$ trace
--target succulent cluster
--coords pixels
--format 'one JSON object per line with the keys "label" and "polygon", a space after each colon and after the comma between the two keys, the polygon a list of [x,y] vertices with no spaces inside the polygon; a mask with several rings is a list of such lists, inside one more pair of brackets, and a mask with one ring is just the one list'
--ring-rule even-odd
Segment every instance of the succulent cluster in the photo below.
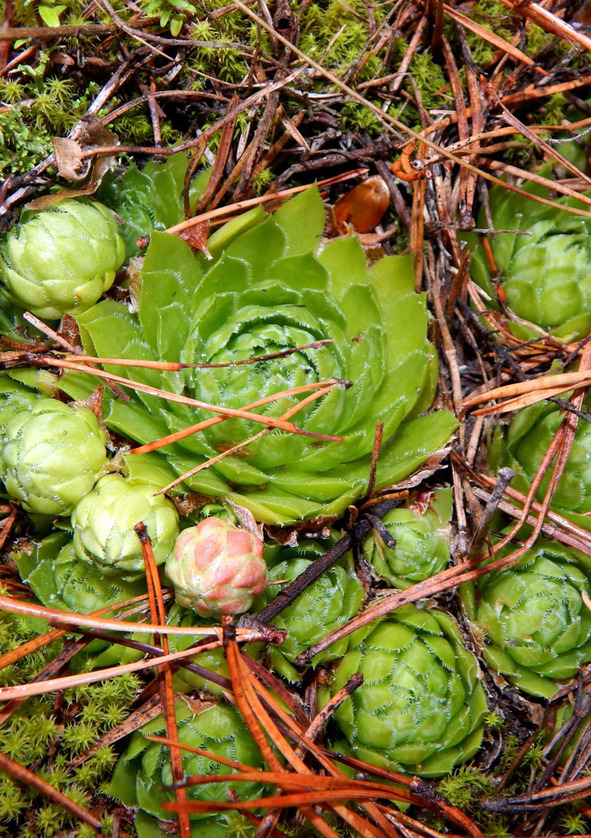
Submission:
{"label": "succulent cluster", "polygon": [[475,657],[464,647],[457,624],[450,615],[436,609],[422,610],[410,604],[397,610],[393,616],[360,630],[353,635],[349,650],[336,668],[330,692],[337,693],[357,671],[364,676],[364,683],[336,709],[334,717],[353,754],[366,762],[393,770],[430,776],[446,773],[475,754],[480,745],[483,732],[483,719],[487,709],[486,697],[478,676],[478,667]]}
{"label": "succulent cluster", "polygon": [[484,657],[494,670],[503,674],[523,690],[536,696],[551,697],[558,689],[557,682],[572,678],[582,664],[591,662],[591,613],[585,601],[591,593],[591,564],[588,558],[555,542],[540,541],[520,559],[518,565],[481,577],[476,585],[465,585],[462,595],[470,617],[482,634]]}
{"label": "succulent cluster", "polygon": [[[190,490],[226,506],[238,505],[257,525],[331,524],[368,491],[377,423],[382,423],[384,440],[375,475],[377,490],[398,483],[446,443],[458,423],[445,409],[429,413],[436,387],[439,362],[427,335],[428,317],[425,295],[415,293],[412,257],[388,256],[367,267],[365,253],[355,236],[322,240],[326,213],[314,187],[283,205],[272,217],[257,208],[220,228],[208,241],[209,258],[163,230],[180,220],[184,162],[177,157],[166,165],[131,171],[103,187],[102,197],[124,221],[119,228],[111,211],[94,201],[64,201],[27,219],[2,247],[2,291],[11,302],[49,319],[73,315],[86,353],[119,360],[103,369],[173,395],[175,400],[131,388],[128,401],[107,387],[100,396],[93,375],[71,371],[50,380],[29,369],[0,378],[0,474],[6,494],[34,517],[41,534],[14,554],[21,576],[43,604],[87,614],[146,592],[144,553],[134,525],[144,522],[164,585],[172,582],[177,596],[168,621],[193,627],[196,634],[170,640],[172,651],[198,641],[201,622],[270,605],[284,585],[300,576],[325,549],[321,542],[303,539],[299,549],[271,548],[227,516],[190,514],[180,522],[176,504],[161,491],[167,484],[215,457],[215,463],[184,478],[178,492]],[[336,662],[332,687],[337,691],[354,672],[362,671],[366,682],[334,716],[355,754],[374,763],[432,776],[448,771],[477,752],[486,705],[474,657],[463,647],[455,622],[441,612],[412,606],[317,655],[312,665]],[[301,677],[293,662],[301,651],[351,620],[362,607],[366,594],[349,553],[313,583],[273,621],[288,634],[283,646],[249,649],[291,682]],[[450,561],[446,530],[451,514],[451,492],[443,489],[422,506],[395,510],[384,520],[397,545],[388,549],[374,533],[363,548],[377,575],[400,588],[436,573]],[[165,728],[161,717],[135,732],[117,765],[109,793],[138,810],[138,834],[151,835],[168,816],[162,808],[172,778],[167,749],[146,737]],[[262,758],[242,719],[230,705],[178,699],[176,711],[180,741],[259,769]],[[129,453],[127,443],[144,445],[213,416],[207,409],[181,401],[185,397],[226,408],[252,408],[272,419],[288,416],[305,434],[268,429],[256,440],[248,441],[262,426],[238,416],[224,418],[148,454]],[[175,691],[223,692],[227,671],[223,651],[194,655],[193,669],[174,672]],[[110,298],[97,302],[126,260],[138,254],[138,236],[151,232],[149,249],[128,273],[131,306]],[[85,650],[87,668],[137,659],[142,651],[96,640]],[[226,768],[201,755],[183,754],[185,774],[225,773]],[[192,787],[188,797],[226,801],[233,784]],[[198,827],[207,838],[227,835],[227,820],[209,817]],[[137,368],[126,361],[180,361],[177,369]],[[237,787],[241,797],[263,794],[260,784]],[[14,337],[20,327],[10,310],[6,332]]]}
{"label": "succulent cluster", "polygon": [[0,476],[10,496],[21,501],[24,509],[30,512],[54,516],[70,514],[76,505],[92,488],[106,464],[106,436],[94,414],[87,408],[76,405],[67,405],[55,399],[42,399],[15,413],[5,426],[0,444]]}
{"label": "succulent cluster", "polygon": [[[475,281],[486,291],[492,301],[503,300],[517,317],[550,331],[555,336],[570,340],[587,335],[591,329],[591,224],[589,219],[555,209],[495,186],[490,192],[490,207],[494,230],[487,238],[495,269],[499,273],[494,276],[490,259],[477,234],[471,233],[465,237],[471,252],[471,274]],[[547,197],[547,191],[535,185],[525,189],[532,194]],[[575,199],[563,198],[555,203],[571,206],[578,205]],[[484,210],[479,220],[479,227],[488,226]],[[499,290],[494,286],[498,280]]]}
{"label": "succulent cluster", "polygon": [[[358,613],[365,598],[364,589],[352,566],[351,555],[326,571],[275,618],[273,624],[289,633],[286,639],[280,646],[269,647],[269,658],[274,669],[291,681],[297,680],[301,675],[292,665],[298,655],[326,635],[345,624]],[[310,558],[294,557],[295,550],[283,549],[280,554],[280,561],[271,568],[269,575],[270,585],[263,594],[266,603],[272,602],[282,588],[271,583],[280,581],[291,582],[305,572],[312,563]],[[346,653],[348,641],[344,638],[311,660],[313,665],[333,660]],[[322,548],[313,543],[304,548],[308,555],[316,549],[321,556]]]}
{"label": "succulent cluster", "polygon": [[92,490],[77,504],[72,515],[74,549],[79,557],[95,564],[107,575],[115,573],[128,575],[143,574],[144,560],[140,541],[134,529],[135,525],[142,521],[147,530],[156,564],[162,564],[172,551],[179,532],[177,511],[173,503],[159,492],[161,486],[135,478],[125,478],[119,475],[113,474],[101,478]]}
{"label": "succulent cluster", "polygon": [[[539,402],[518,412],[508,427],[505,437],[498,436],[496,446],[491,449],[491,464],[494,468],[498,463],[511,466],[517,475],[512,485],[526,493],[555,433],[564,420],[564,413],[558,405],[550,402]],[[564,471],[553,495],[552,507],[565,512],[570,516],[574,514],[585,515],[591,511],[591,426],[588,421],[580,420]],[[542,497],[547,487],[550,476],[550,469],[541,484],[538,497]],[[588,399],[584,406],[588,410]],[[578,519],[579,523],[585,524],[583,520]]]}

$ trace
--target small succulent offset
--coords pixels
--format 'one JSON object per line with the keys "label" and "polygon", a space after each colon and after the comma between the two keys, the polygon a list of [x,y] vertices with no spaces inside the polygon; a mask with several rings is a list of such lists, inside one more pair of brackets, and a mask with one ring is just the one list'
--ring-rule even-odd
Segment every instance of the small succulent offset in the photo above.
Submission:
{"label": "small succulent offset", "polygon": [[76,315],[92,306],[111,285],[125,258],[125,248],[112,213],[102,204],[76,199],[66,199],[48,209],[39,211],[11,232],[0,249],[0,279],[7,297],[14,303],[42,318],[59,319],[64,314]]}
{"label": "small succulent offset", "polygon": [[475,583],[462,586],[462,596],[469,617],[484,635],[483,655],[492,668],[501,673],[522,690],[534,695],[549,698],[558,690],[558,682],[574,677],[581,665],[591,661],[591,612],[583,600],[591,594],[591,565],[588,558],[556,542],[540,541],[520,559],[518,565],[483,576]]}
{"label": "small succulent offset", "polygon": [[173,553],[166,562],[166,572],[173,584],[177,602],[184,607],[191,608],[201,616],[216,614],[239,614],[249,609],[256,595],[262,592],[267,584],[267,567],[263,557],[263,542],[253,534],[238,527],[229,520],[209,516],[196,526],[185,529],[178,538]]}
{"label": "small succulent offset", "polygon": [[[166,746],[148,741],[148,735],[164,735],[164,717],[158,717],[134,733],[126,750],[117,763],[108,791],[129,807],[137,807],[140,811],[162,821],[171,820],[171,815],[160,807],[162,802],[174,800],[174,792],[162,788],[173,783],[169,752]],[[197,701],[187,702],[180,698],[174,707],[180,742],[258,769],[263,767],[261,754],[245,723],[236,710],[223,702],[213,705],[204,702],[199,709]],[[228,792],[235,791],[243,798],[252,799],[262,794],[264,787],[259,783],[224,783],[187,787],[187,797],[191,800],[228,801]],[[184,776],[228,774],[232,771],[226,766],[200,755],[181,751]],[[223,838],[225,833],[217,818],[208,815],[190,814],[191,820],[199,821],[199,834],[209,838]]]}
{"label": "small succulent offset", "polygon": [[[282,610],[279,616],[273,620],[273,625],[288,631],[288,636],[280,646],[269,646],[268,653],[273,668],[290,681],[296,681],[301,675],[292,665],[297,655],[329,633],[345,624],[357,614],[365,598],[365,592],[349,561],[346,566],[335,565],[327,570],[291,604]],[[280,561],[269,573],[269,582],[283,580],[292,581],[302,574],[312,563],[308,558],[297,558]],[[340,657],[346,652],[348,641],[344,638],[313,658],[313,665]],[[270,585],[263,595],[266,602],[271,602],[281,590],[280,586]],[[292,551],[283,550],[282,555]]]}
{"label": "small succulent offset", "polygon": [[417,582],[424,581],[447,566],[450,559],[450,552],[446,529],[451,518],[452,508],[452,489],[441,489],[437,492],[420,496],[407,508],[393,509],[384,516],[382,523],[396,542],[393,547],[388,547],[375,529],[363,544],[364,555],[376,574],[398,588],[405,589]]}
{"label": "small succulent offset", "polygon": [[70,514],[75,506],[92,488],[107,462],[106,447],[106,436],[93,412],[85,407],[73,404],[67,405],[55,399],[40,399],[29,407],[15,413],[4,427],[4,442],[0,446],[0,475],[10,496],[21,501],[24,509],[30,512],[54,516]]}
{"label": "small succulent offset", "polygon": [[[508,465],[517,473],[511,485],[527,494],[533,478],[545,455],[552,438],[565,418],[565,414],[557,404],[543,401],[520,410],[509,425],[504,438],[499,434],[489,452],[489,465],[495,470],[500,465]],[[591,510],[591,423],[581,420],[578,425],[566,465],[552,499],[552,507],[572,517],[575,513],[577,523],[585,527],[586,516]],[[542,497],[548,485],[551,469],[549,469],[538,492],[538,498]],[[590,405],[587,399],[582,409],[588,410]]]}
{"label": "small succulent offset", "polygon": [[479,679],[476,659],[463,645],[458,627],[450,615],[435,609],[422,610],[410,604],[397,610],[393,616],[362,629],[352,635],[350,649],[336,668],[331,688],[333,694],[343,687],[354,673],[359,672],[364,675],[364,683],[336,709],[334,719],[348,741],[348,747],[356,757],[380,767],[426,776],[435,776],[446,773],[475,754],[481,743],[484,717],[487,711],[486,697]]}
{"label": "small succulent offset", "polygon": [[173,502],[159,492],[162,486],[132,477],[126,478],[114,473],[101,478],[91,492],[81,499],[73,511],[74,547],[78,557],[99,566],[104,574],[143,575],[144,561],[141,543],[134,529],[135,525],[141,522],[145,525],[151,544],[156,565],[163,563],[171,553],[178,535],[178,513]]}
{"label": "small succulent offset", "polygon": [[[141,270],[137,315],[109,299],[77,317],[85,350],[103,357],[136,358],[231,366],[174,372],[112,366],[107,369],[147,384],[225,407],[238,408],[270,398],[256,410],[276,418],[297,406],[305,394],[271,398],[281,391],[332,379],[353,384],[336,386],[294,416],[297,425],[310,432],[344,437],[342,442],[320,442],[314,438],[274,431],[183,481],[183,487],[212,497],[228,499],[249,509],[260,522],[281,525],[318,517],[338,516],[367,490],[376,423],[384,422],[384,446],[377,470],[378,489],[404,478],[447,441],[457,422],[446,410],[423,416],[434,396],[437,371],[436,352],[427,339],[426,297],[415,293],[411,258],[386,256],[367,270],[364,252],[355,237],[335,239],[321,248],[325,208],[315,187],[286,203],[272,218],[260,210],[237,218],[211,236],[208,244],[213,260],[194,255],[187,243],[175,236],[154,231]],[[106,426],[142,444],[212,417],[208,412],[138,392],[127,404],[106,393],[102,404]],[[221,450],[249,439],[261,426],[233,417],[164,448],[164,455],[179,476],[219,454]],[[94,386],[89,376],[73,373],[64,376],[60,386],[74,398],[86,398]],[[250,358],[292,351],[273,360],[237,365]]]}
{"label": "small succulent offset", "polygon": [[[499,282],[509,307],[518,317],[550,331],[555,336],[570,340],[587,335],[591,329],[591,223],[588,219],[548,206],[495,186],[490,192],[490,207],[494,229],[503,231],[487,237],[494,262],[499,274]],[[471,250],[471,273],[476,283],[485,290],[494,302],[498,298],[486,252],[477,234],[471,233],[464,236]],[[529,185],[524,191],[547,198],[547,191],[536,185]],[[575,207],[578,202],[569,198],[561,198],[555,203]],[[478,226],[488,226],[483,210]]]}

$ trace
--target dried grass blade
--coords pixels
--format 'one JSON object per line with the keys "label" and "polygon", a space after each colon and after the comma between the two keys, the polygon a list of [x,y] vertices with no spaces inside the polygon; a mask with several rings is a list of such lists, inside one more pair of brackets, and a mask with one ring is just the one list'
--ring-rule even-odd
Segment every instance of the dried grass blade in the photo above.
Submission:
{"label": "dried grass blade", "polygon": [[497,49],[501,50],[509,55],[516,60],[529,66],[535,66],[535,70],[546,76],[550,75],[541,68],[536,66],[533,60],[528,56],[509,42],[497,35],[492,31],[486,29],[467,16],[445,3],[444,2],[443,7],[445,12],[450,18],[492,45]]}

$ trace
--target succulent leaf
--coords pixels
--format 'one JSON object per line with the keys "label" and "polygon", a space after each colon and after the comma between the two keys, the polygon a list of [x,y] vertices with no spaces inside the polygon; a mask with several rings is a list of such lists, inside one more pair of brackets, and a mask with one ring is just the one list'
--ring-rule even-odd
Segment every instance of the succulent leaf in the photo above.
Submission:
{"label": "succulent leaf", "polygon": [[487,704],[483,688],[479,680],[476,659],[463,645],[458,628],[451,616],[435,609],[422,610],[410,604],[397,610],[393,616],[358,631],[351,638],[349,651],[337,666],[331,688],[334,695],[355,672],[362,672],[364,683],[336,709],[334,719],[348,741],[348,747],[356,757],[378,766],[425,776],[434,776],[451,771],[457,765],[473,756],[480,746]]}
{"label": "succulent leaf", "polygon": [[13,230],[7,237],[1,249],[0,262],[0,279],[7,297],[14,303],[42,318],[58,319],[65,313],[74,315],[91,307],[112,284],[117,271],[124,261],[125,251],[114,217],[104,205],[75,199],[67,199],[52,207],[40,211]]}
{"label": "succulent leaf", "polygon": [[[333,342],[266,362],[212,369],[190,369],[182,373],[127,369],[131,378],[220,405],[239,407],[295,386],[332,378],[353,382],[348,389],[340,385],[296,415],[296,423],[307,430],[344,436],[344,441],[320,444],[311,438],[275,431],[250,444],[242,456],[229,456],[184,481],[184,486],[207,495],[229,499],[249,508],[260,521],[279,525],[321,516],[338,516],[366,490],[376,422],[383,421],[386,444],[378,471],[378,489],[406,476],[448,439],[457,422],[446,410],[416,418],[432,401],[436,352],[428,341],[425,296],[415,294],[411,259],[387,256],[368,273],[363,252],[356,238],[335,239],[320,250],[324,213],[318,191],[311,189],[289,201],[274,217],[268,217],[231,239],[212,262],[194,256],[185,242],[155,231],[144,261],[137,318],[116,302],[104,301],[78,318],[85,348],[102,356],[154,358],[194,363],[231,363],[328,339]],[[140,393],[127,404],[106,395],[103,408],[106,425],[142,443],[211,416],[207,413]],[[179,475],[219,453],[219,448],[245,441],[261,427],[238,419],[231,419],[164,449],[169,462]],[[78,398],[91,386],[81,375],[64,375],[61,387]],[[276,418],[299,402],[302,397],[288,396],[259,409]]]}

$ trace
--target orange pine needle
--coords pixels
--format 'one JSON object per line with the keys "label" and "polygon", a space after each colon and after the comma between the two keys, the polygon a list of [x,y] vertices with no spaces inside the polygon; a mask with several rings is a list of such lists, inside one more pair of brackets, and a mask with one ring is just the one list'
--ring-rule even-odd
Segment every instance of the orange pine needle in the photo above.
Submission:
{"label": "orange pine needle", "polygon": [[[194,425],[168,435],[148,444],[132,449],[131,454],[138,454],[147,453],[178,441],[188,436],[206,429],[227,420],[226,417],[217,416],[203,421]],[[283,398],[288,397],[312,390],[331,386],[342,382],[336,379],[330,379],[316,383],[292,388],[272,395],[247,405],[244,410],[250,411]],[[334,437],[338,441],[342,441],[341,437]]]}
{"label": "orange pine needle", "polygon": [[[171,667],[168,663],[163,666],[164,679],[161,685],[161,700],[166,729],[168,736],[173,743],[169,749],[172,774],[176,786],[183,777],[183,768],[176,720],[174,692]],[[141,544],[144,561],[150,606],[150,611],[152,622],[162,625],[166,623],[166,614],[158,571],[146,526],[141,522],[134,527]],[[181,810],[178,814],[180,838],[191,838],[191,828],[188,814]],[[168,638],[164,635],[155,634],[154,639],[155,645],[160,645],[165,655],[170,653]],[[179,787],[175,789],[175,801],[181,806],[187,801],[185,788]]]}

